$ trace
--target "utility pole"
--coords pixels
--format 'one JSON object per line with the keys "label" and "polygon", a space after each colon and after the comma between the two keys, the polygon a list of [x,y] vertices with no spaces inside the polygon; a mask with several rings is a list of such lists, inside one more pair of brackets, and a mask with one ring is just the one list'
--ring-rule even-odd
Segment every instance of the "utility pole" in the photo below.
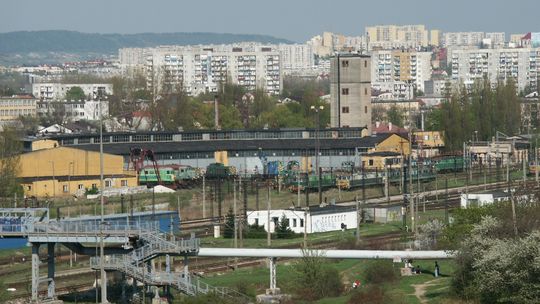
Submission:
{"label": "utility pole", "polygon": [[448,226],[449,224],[449,214],[448,197],[448,178],[446,178],[445,181],[445,221]]}
{"label": "utility pole", "polygon": [[322,203],[322,169],[320,166],[319,153],[320,155],[320,112],[325,108],[322,106],[317,106],[319,107],[311,106],[311,110],[315,111],[316,113],[316,163],[316,167],[318,178],[318,185],[319,205],[323,204]]}
{"label": "utility pole", "polygon": [[403,193],[403,205],[402,209],[403,213],[402,218],[403,223],[403,227],[406,228],[407,226],[407,206],[408,202],[407,191],[407,164],[402,161],[403,167],[402,167]]}
{"label": "utility pole", "polygon": [[356,225],[356,237],[357,245],[360,241],[360,231],[361,215],[359,212],[360,210],[359,205],[359,201],[357,197],[355,195],[356,209],[357,220]]}
{"label": "utility pole", "polygon": [[107,296],[107,292],[106,273],[104,269],[104,240],[103,229],[105,224],[104,219],[104,195],[103,197],[104,189],[104,168],[103,145],[103,124],[102,101],[100,97],[99,101],[100,121],[100,142],[99,146],[100,152],[100,198],[101,210],[100,233],[100,262],[101,284],[101,303],[103,304],[108,303]]}
{"label": "utility pole", "polygon": [[[238,227],[237,206],[236,183],[236,179],[233,179],[233,205],[234,211],[233,209],[234,217],[234,247],[238,249]],[[237,267],[237,262],[238,260],[235,256],[235,263],[234,268],[236,271]]]}
{"label": "utility pole", "polygon": [[534,140],[534,177],[536,181],[536,185],[537,187],[540,186],[540,184],[538,181],[538,138],[537,136]]}
{"label": "utility pole", "polygon": [[270,190],[270,186],[271,185],[267,184],[267,222],[268,226],[267,233],[267,246],[270,247],[271,245],[271,203]]}
{"label": "utility pole", "polygon": [[205,176],[203,173],[202,178],[202,213],[203,213],[202,217],[205,218],[206,218],[206,189]]}

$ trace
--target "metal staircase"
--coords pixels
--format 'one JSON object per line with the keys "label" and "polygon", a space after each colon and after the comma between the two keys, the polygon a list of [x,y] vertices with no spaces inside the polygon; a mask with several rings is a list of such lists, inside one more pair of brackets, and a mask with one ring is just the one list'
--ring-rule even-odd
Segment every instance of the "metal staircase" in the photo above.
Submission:
{"label": "metal staircase", "polygon": [[179,255],[184,256],[197,255],[200,244],[200,242],[198,238],[186,239],[178,239],[173,236],[160,235],[159,233],[153,232],[145,232],[139,235],[140,240],[144,243],[144,245],[132,251],[130,254],[134,262],[143,262],[154,259],[155,257],[165,255],[177,256]]}
{"label": "metal staircase", "polygon": [[[196,238],[188,239],[180,239],[153,231],[145,231],[139,235],[139,239],[144,245],[126,254],[117,254],[104,256],[103,265],[104,269],[110,271],[119,271],[136,280],[151,286],[170,286],[185,294],[193,296],[195,295],[213,293],[219,296],[224,297],[232,298],[242,303],[248,303],[253,301],[249,297],[232,289],[223,287],[213,287],[190,275],[186,267],[184,272],[179,273],[171,272],[149,271],[147,262],[159,256],[167,255],[176,256],[183,256],[198,255],[200,241]],[[90,258],[90,266],[94,269],[100,269],[100,257],[95,256]]]}

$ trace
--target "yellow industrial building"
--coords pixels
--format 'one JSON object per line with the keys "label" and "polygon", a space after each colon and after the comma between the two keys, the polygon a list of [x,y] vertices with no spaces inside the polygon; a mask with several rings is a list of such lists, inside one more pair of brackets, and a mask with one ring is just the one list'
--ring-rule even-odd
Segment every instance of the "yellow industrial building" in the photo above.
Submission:
{"label": "yellow industrial building", "polygon": [[[20,156],[20,170],[19,175],[26,196],[43,197],[57,197],[84,194],[85,189],[100,188],[100,154],[96,152],[64,147],[57,147],[25,153]],[[124,170],[123,156],[104,154],[104,178],[105,188],[117,188],[137,186],[136,172]]]}

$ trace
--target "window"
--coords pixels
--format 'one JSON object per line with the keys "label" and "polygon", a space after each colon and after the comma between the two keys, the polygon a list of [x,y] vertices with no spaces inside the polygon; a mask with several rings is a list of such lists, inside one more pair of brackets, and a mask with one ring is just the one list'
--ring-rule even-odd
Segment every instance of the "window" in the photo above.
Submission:
{"label": "window", "polygon": [[123,187],[127,187],[128,185],[128,184],[127,180],[121,180],[121,186]]}
{"label": "window", "polygon": [[374,164],[374,163],[373,159],[370,159],[369,162],[369,166],[373,166]]}
{"label": "window", "polygon": [[78,184],[78,188],[79,190],[83,190],[84,188],[83,184]]}
{"label": "window", "polygon": [[365,88],[364,90],[364,94],[367,95],[368,95],[368,88]]}
{"label": "window", "polygon": [[342,107],[342,113],[349,113],[349,107]]}
{"label": "window", "polygon": [[30,185],[28,185],[27,188],[28,191],[31,191],[32,190],[32,186]]}
{"label": "window", "polygon": [[105,180],[105,187],[112,187],[112,181],[110,180]]}
{"label": "window", "polygon": [[292,222],[293,226],[291,227],[296,227],[297,225],[297,219],[293,219],[293,224]]}
{"label": "window", "polygon": [[368,61],[366,59],[364,62],[364,67],[367,68]]}
{"label": "window", "polygon": [[342,67],[344,68],[348,68],[349,66],[349,61],[347,60],[343,60],[342,63]]}
{"label": "window", "polygon": [[68,185],[63,185],[63,192],[66,193],[68,192]]}
{"label": "window", "polygon": [[92,186],[93,189],[97,189],[97,184],[95,183],[93,183]]}
{"label": "window", "polygon": [[366,105],[364,110],[365,112],[366,115],[368,112],[368,108]]}
{"label": "window", "polygon": [[349,88],[342,88],[342,95],[349,95]]}
{"label": "window", "polygon": [[300,227],[304,227],[304,219],[300,219]]}

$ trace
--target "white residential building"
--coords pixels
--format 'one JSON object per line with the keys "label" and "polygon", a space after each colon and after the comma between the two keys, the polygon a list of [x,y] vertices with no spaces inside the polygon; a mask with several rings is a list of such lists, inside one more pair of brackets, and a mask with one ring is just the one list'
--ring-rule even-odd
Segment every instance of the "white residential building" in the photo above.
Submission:
{"label": "white residential building", "polygon": [[397,50],[385,50],[383,51],[373,51],[371,56],[372,60],[371,68],[372,78],[372,85],[387,88],[383,83],[405,83],[413,85],[415,88],[424,91],[424,82],[430,79],[432,73],[431,60],[432,52],[405,51]]}
{"label": "white residential building", "polygon": [[506,34],[503,32],[447,32],[443,34],[443,46],[448,48],[449,47],[458,47],[469,46],[478,47],[482,46],[486,47],[497,48],[504,47],[506,43]]}
{"label": "white residential building", "polygon": [[487,76],[493,86],[499,81],[505,81],[512,77],[516,82],[518,91],[524,90],[528,86],[536,90],[538,79],[538,75],[540,64],[540,48],[500,48],[498,49],[478,49],[452,50],[448,55],[448,63],[452,68],[451,79],[455,82],[461,82],[470,87],[477,80],[481,80]]}
{"label": "white residential building", "polygon": [[33,83],[32,86],[32,92],[35,97],[44,100],[64,100],[67,92],[73,87],[80,87],[83,91],[87,99],[95,100],[101,96],[112,95],[113,93],[113,84],[74,84],[52,83]]}
{"label": "white residential building", "polygon": [[100,103],[102,107],[101,114],[104,117],[108,117],[109,113],[109,102],[106,100],[99,101],[95,100],[83,100],[79,101],[37,101],[37,115],[60,115],[67,121],[78,121],[85,120],[94,121],[100,119]]}
{"label": "white residential building", "polygon": [[229,79],[232,83],[240,85],[250,91],[260,88],[271,94],[276,95],[280,93],[282,88],[282,73],[280,52],[274,47],[248,44],[228,45],[181,47],[162,47],[150,49],[146,58],[146,70],[147,86],[157,94],[168,86],[173,91],[180,85],[188,94],[196,95],[202,92],[218,92],[218,85]]}
{"label": "white residential building", "polygon": [[276,47],[280,54],[283,72],[285,74],[289,74],[298,71],[302,71],[309,70],[313,69],[314,65],[314,58],[313,47],[308,44],[281,44]]}
{"label": "white residential building", "polygon": [[[84,120],[95,121],[100,119],[100,114],[104,117],[108,117],[109,113],[109,102],[105,100],[104,101],[100,101],[86,100],[88,101],[67,102],[63,104],[66,118],[69,121],[77,121]],[[100,112],[100,105],[102,106],[101,113]]]}

